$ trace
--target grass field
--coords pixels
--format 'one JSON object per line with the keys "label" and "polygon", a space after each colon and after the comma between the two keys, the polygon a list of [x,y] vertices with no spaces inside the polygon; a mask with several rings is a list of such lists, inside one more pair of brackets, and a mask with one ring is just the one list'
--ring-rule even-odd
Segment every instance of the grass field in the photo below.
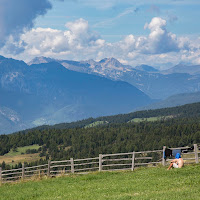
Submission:
{"label": "grass field", "polygon": [[160,116],[158,117],[141,118],[135,118],[129,121],[129,122],[133,122],[138,123],[146,121],[151,122],[157,121],[160,120],[165,120],[171,118],[173,118],[173,116]]}
{"label": "grass field", "polygon": [[94,122],[85,126],[85,128],[89,128],[101,125],[107,124],[109,122],[103,121],[97,121],[95,122]]}
{"label": "grass field", "polygon": [[145,200],[163,200],[167,199],[182,200],[200,200],[200,165],[190,165],[180,169],[174,169],[167,171],[167,167],[145,168],[136,169],[134,172],[129,171],[123,172],[111,172],[93,173],[86,175],[76,175],[65,177],[54,178],[37,181],[30,181],[25,183],[11,184],[4,185],[0,187],[0,200],[24,200],[26,199],[31,200],[35,199],[42,200],[50,200],[59,199],[63,200],[67,199],[74,200],[95,200],[114,199],[127,200],[132,199],[136,200],[140,199]]}
{"label": "grass field", "polygon": [[[41,146],[37,145],[29,145],[31,146],[19,147],[17,148],[16,151],[11,150],[11,151],[3,156],[0,156],[0,162],[1,164],[4,160],[7,164],[15,164],[21,162],[29,162],[38,160],[42,157],[39,157],[39,153],[31,154],[25,154],[26,150],[29,149],[37,149]],[[22,154],[23,152],[23,156]]]}

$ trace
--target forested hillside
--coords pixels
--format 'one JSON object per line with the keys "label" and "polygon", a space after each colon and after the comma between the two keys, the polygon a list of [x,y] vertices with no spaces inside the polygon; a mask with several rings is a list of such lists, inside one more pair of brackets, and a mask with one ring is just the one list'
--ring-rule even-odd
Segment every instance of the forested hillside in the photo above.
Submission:
{"label": "forested hillside", "polygon": [[[143,150],[162,149],[163,144],[169,147],[171,147],[191,145],[195,143],[200,143],[200,103],[192,104],[174,108],[137,112],[124,115],[120,115],[101,118],[97,120],[107,120],[107,124],[89,128],[85,128],[86,123],[90,123],[98,119],[89,119],[87,120],[69,124],[62,124],[51,127],[44,127],[17,133],[8,135],[0,135],[0,154],[3,155],[10,151],[13,148],[37,144],[41,146],[39,150],[41,157],[46,157],[46,159],[58,160],[63,159],[69,159],[70,157],[79,158],[91,157],[96,156],[100,153],[106,153],[127,152]],[[162,119],[152,122],[144,121],[140,123],[133,123],[128,121],[134,118],[145,118],[159,116],[165,116],[173,116],[172,118]]]}
{"label": "forested hillside", "polygon": [[75,122],[69,123],[64,123],[58,124],[51,126],[41,126],[36,128],[37,130],[50,129],[60,129],[84,127],[88,125],[97,121],[105,121],[109,123],[126,123],[130,121],[135,118],[143,118],[156,117],[169,116],[173,116],[173,118],[194,117],[200,117],[200,103],[195,103],[191,104],[187,104],[182,106],[173,107],[169,108],[165,108],[152,110],[148,110],[133,112],[126,114],[121,114],[117,115],[100,117],[96,118],[90,118],[83,120]]}

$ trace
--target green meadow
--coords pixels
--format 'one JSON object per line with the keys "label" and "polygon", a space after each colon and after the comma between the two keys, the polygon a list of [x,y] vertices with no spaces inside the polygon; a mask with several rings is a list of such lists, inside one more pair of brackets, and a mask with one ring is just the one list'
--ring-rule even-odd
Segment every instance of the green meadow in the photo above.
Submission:
{"label": "green meadow", "polygon": [[26,152],[26,150],[31,149],[37,149],[38,150],[40,146],[36,144],[34,145],[27,146],[21,147],[17,147],[15,152],[14,150],[13,152],[13,148],[12,151],[11,149],[9,153],[5,154],[5,156],[15,156],[23,154],[21,153],[25,154]]}
{"label": "green meadow", "polygon": [[20,162],[29,162],[38,160],[42,157],[39,156],[39,153],[30,154],[26,154],[26,150],[31,149],[36,149],[38,150],[40,146],[36,144],[37,145],[33,145],[21,147],[17,147],[15,151],[14,152],[12,148],[10,151],[10,152],[2,156],[0,156],[0,163],[4,162],[3,161],[7,163],[8,164],[12,165],[16,164]]}
{"label": "green meadow", "polygon": [[173,118],[173,116],[157,116],[159,117],[155,117],[143,118],[135,118],[129,121],[129,122],[133,122],[138,123],[146,121],[151,122],[162,120],[167,120],[165,119]]}
{"label": "green meadow", "polygon": [[51,178],[43,178],[43,180],[37,180],[13,184],[5,184],[0,187],[0,200],[33,200],[31,199],[45,200],[64,199],[75,200],[83,199],[88,200],[113,200],[119,199],[122,200],[127,200],[132,199],[136,200],[140,199],[145,200],[159,200],[171,199],[178,200],[195,200],[200,199],[200,165],[188,165],[181,169],[174,169],[167,171],[167,167],[155,167],[139,168],[133,171],[115,172],[97,172],[84,175],[72,175],[63,177]]}
{"label": "green meadow", "polygon": [[89,128],[94,127],[101,125],[107,124],[109,122],[103,121],[97,121],[95,122],[94,122],[90,124],[85,126],[85,128]]}

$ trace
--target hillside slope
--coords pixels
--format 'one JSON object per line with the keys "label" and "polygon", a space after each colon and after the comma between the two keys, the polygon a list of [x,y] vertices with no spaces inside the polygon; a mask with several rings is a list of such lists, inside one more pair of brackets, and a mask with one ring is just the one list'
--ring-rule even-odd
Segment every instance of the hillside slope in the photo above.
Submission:
{"label": "hillside slope", "polygon": [[[163,146],[173,147],[176,146],[186,146],[196,144],[200,144],[200,126],[199,122],[200,118],[200,103],[196,103],[183,106],[172,108],[153,110],[136,112],[124,115],[111,116],[94,119],[90,118],[79,122],[66,124],[59,124],[55,126],[45,126],[30,130],[23,131],[13,134],[0,136],[0,155],[4,155],[12,149],[19,147],[27,146],[35,144],[42,146],[40,152],[42,157],[46,159],[58,160],[74,158],[96,157],[100,154],[139,151],[158,149],[162,149]],[[153,117],[155,120],[143,120],[141,119]],[[96,126],[86,126],[94,123],[96,119]],[[134,118],[137,118],[137,122],[135,122]],[[106,123],[102,123],[103,120]]]}
{"label": "hillside slope", "polygon": [[[124,65],[114,58],[105,58],[98,62],[93,60],[83,61],[56,60],[55,61],[61,64],[68,69],[89,74],[94,74],[99,76],[108,78],[114,80],[119,80],[127,82],[138,88],[146,94],[153,99],[164,99],[172,95],[183,93],[195,92],[200,90],[200,73],[189,73],[189,71],[193,72],[195,68],[196,72],[198,72],[199,68],[198,66],[186,66],[188,67],[180,66],[179,65],[178,70],[172,70],[172,73],[166,73],[158,71],[150,66],[144,65],[138,66],[135,68],[128,65]],[[45,58],[44,57],[40,58],[34,59],[31,63],[49,62],[50,58]]]}
{"label": "hillside slope", "polygon": [[[67,69],[57,62],[53,62],[28,66],[24,62],[0,57],[0,96],[0,107],[5,107],[14,112],[19,120],[15,123],[9,122],[13,125],[11,126],[7,123],[8,126],[4,126],[4,122],[0,127],[0,134],[8,133],[19,130],[23,128],[28,128],[44,124],[53,124],[63,122],[69,122],[91,117],[95,117],[129,112],[138,107],[146,105],[152,102],[151,99],[137,88],[125,82],[111,80],[98,76],[72,71]],[[9,113],[4,112],[4,116],[8,118],[9,117]]]}
{"label": "hillside slope", "polygon": [[92,123],[101,121],[105,121],[109,124],[116,123],[114,124],[126,123],[130,121],[135,118],[147,118],[152,117],[169,116],[173,116],[176,118],[185,118],[200,117],[200,101],[196,103],[188,104],[180,106],[164,108],[154,109],[145,110],[133,112],[125,114],[121,114],[109,116],[105,116],[96,118],[89,118],[84,120],[76,121],[78,122],[64,123],[58,124],[51,126],[40,126],[35,129],[41,130],[46,129],[58,129],[77,128],[81,128],[86,126]]}
{"label": "hillside slope", "polygon": [[167,108],[172,107],[179,106],[187,104],[191,104],[193,103],[200,102],[200,92],[197,92],[193,93],[187,93],[177,94],[169,97],[165,99],[149,105],[138,109],[139,110],[145,110],[154,109]]}

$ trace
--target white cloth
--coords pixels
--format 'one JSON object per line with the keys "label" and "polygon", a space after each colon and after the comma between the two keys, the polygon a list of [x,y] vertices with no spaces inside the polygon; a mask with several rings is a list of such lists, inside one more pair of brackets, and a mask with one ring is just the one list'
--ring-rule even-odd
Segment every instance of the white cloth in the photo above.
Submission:
{"label": "white cloth", "polygon": [[179,168],[177,163],[173,163],[173,167],[175,168]]}

